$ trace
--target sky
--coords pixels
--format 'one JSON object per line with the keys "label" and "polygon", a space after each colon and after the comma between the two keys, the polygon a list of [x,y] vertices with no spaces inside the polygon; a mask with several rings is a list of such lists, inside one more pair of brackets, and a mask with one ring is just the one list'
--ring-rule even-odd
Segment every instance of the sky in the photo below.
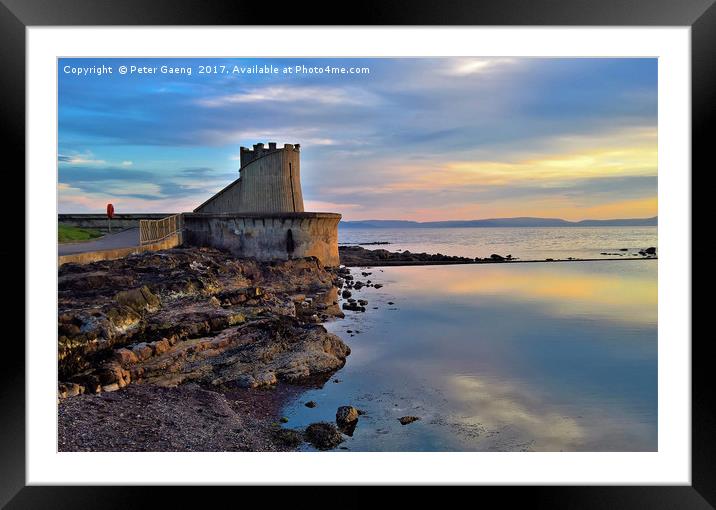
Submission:
{"label": "sky", "polygon": [[[657,216],[657,59],[619,59],[451,58],[349,59],[60,59],[58,67],[58,196],[60,212],[103,212],[110,201],[118,213],[190,211],[238,177],[239,147],[271,142],[301,144],[301,178],[306,211],[340,212],[346,220],[387,219],[430,221],[530,216],[575,220]],[[368,68],[360,73],[326,72],[326,68]],[[248,72],[266,66],[278,72]],[[192,75],[167,72],[189,68]],[[200,65],[217,72],[200,73]],[[126,66],[129,72],[120,75],[119,66]],[[155,73],[138,73],[143,67]]]}

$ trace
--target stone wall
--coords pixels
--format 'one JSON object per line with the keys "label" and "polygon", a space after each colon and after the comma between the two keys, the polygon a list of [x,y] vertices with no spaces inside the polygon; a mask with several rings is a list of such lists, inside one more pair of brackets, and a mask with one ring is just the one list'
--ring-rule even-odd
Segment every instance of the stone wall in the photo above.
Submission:
{"label": "stone wall", "polygon": [[310,256],[316,256],[324,266],[339,266],[338,241],[338,223],[341,218],[341,214],[331,213],[300,212],[294,213],[252,214],[220,214],[184,213],[184,241],[186,245],[199,246],[209,246],[230,251],[236,257],[246,257],[261,260],[282,260]]}
{"label": "stone wall", "polygon": [[[108,225],[107,215],[103,213],[97,214],[82,214],[64,213],[58,215],[58,223],[83,228],[94,228],[107,231]],[[140,220],[156,220],[165,218],[177,213],[141,213],[139,214],[115,214],[111,222],[112,229],[122,230],[130,228],[138,228]]]}

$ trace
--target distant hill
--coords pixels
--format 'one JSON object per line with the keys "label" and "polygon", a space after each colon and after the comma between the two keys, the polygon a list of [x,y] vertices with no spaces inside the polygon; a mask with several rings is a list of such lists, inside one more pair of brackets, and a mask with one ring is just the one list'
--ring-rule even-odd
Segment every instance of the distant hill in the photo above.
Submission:
{"label": "distant hill", "polygon": [[584,220],[576,222],[553,218],[518,217],[516,218],[503,218],[472,220],[462,220],[427,222],[420,222],[401,220],[373,220],[351,221],[341,221],[339,226],[343,228],[453,228],[476,227],[574,227],[597,226],[657,226],[659,217],[623,219],[597,220]]}

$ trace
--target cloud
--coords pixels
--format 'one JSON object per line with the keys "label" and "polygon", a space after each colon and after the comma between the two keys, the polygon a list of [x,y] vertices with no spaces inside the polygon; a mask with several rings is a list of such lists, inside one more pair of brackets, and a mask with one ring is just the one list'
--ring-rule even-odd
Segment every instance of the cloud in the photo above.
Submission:
{"label": "cloud", "polygon": [[495,71],[498,67],[516,63],[516,60],[511,58],[471,58],[469,59],[457,59],[449,63],[445,68],[444,72],[449,75],[458,76],[464,76]]}
{"label": "cloud", "polygon": [[305,210],[309,211],[328,212],[341,210],[341,211],[357,209],[363,206],[356,204],[341,202],[340,203],[306,199],[304,201]]}
{"label": "cloud", "polygon": [[251,89],[231,94],[196,99],[197,104],[210,108],[223,107],[230,105],[239,105],[243,103],[261,103],[265,102],[288,103],[304,103],[329,106],[342,105],[364,106],[374,104],[379,100],[376,96],[364,90],[356,88],[314,87],[287,86],[271,86]]}
{"label": "cloud", "polygon": [[[369,76],[265,76],[219,77],[211,81],[199,76],[148,76],[142,80],[127,80],[112,76],[79,78],[59,75],[59,168],[61,181],[81,188],[87,193],[101,193],[103,184],[161,207],[164,199],[201,201],[236,178],[238,147],[260,142],[301,143],[304,198],[341,207],[348,217],[428,218],[429,213],[444,218],[452,206],[456,214],[493,216],[511,210],[579,212],[575,205],[624,204],[624,213],[635,210],[637,201],[656,196],[657,65],[655,59],[555,59],[478,57],[474,58],[349,59],[301,59],[308,66],[351,64],[371,67]],[[281,67],[296,64],[296,59],[180,59],[177,64],[253,65],[256,61]],[[72,64],[92,65],[106,63],[103,59],[78,59]],[[137,189],[149,182],[159,186],[152,193]]]}
{"label": "cloud", "polygon": [[225,186],[234,176],[221,173],[207,167],[198,167],[184,168],[177,173],[168,175],[160,170],[132,169],[122,167],[59,167],[59,187],[61,196],[72,190],[74,203],[83,204],[88,203],[78,199],[77,194],[82,193],[90,200],[94,197],[102,197],[101,200],[120,197],[130,199],[137,199],[149,202],[161,203],[163,211],[168,200],[174,200],[192,204],[191,210],[201,203],[200,197],[209,196]]}
{"label": "cloud", "polygon": [[212,173],[215,171],[211,168],[207,167],[194,167],[190,168],[184,168],[180,170],[181,174],[197,177],[202,177]]}
{"label": "cloud", "polygon": [[83,153],[65,154],[58,154],[58,161],[64,163],[74,164],[79,165],[101,165],[106,164],[106,160],[96,159],[90,151],[87,151]]}

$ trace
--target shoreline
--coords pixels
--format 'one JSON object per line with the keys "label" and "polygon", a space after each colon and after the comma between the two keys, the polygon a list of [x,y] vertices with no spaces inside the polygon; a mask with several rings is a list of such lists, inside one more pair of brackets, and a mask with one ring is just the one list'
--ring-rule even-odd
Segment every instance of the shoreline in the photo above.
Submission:
{"label": "shoreline", "polygon": [[383,249],[367,249],[357,245],[351,246],[339,246],[339,255],[341,263],[347,267],[377,267],[467,264],[497,264],[520,263],[580,262],[610,260],[648,260],[657,259],[656,248],[652,247],[639,250],[639,257],[632,253],[625,257],[617,254],[603,253],[601,255],[613,255],[615,258],[582,258],[572,257],[560,258],[526,259],[513,258],[511,254],[504,256],[494,253],[489,257],[483,258],[445,255],[440,253],[434,254],[424,253],[413,253],[407,250],[393,252]]}
{"label": "shoreline", "polygon": [[555,259],[551,260],[547,259],[529,259],[525,260],[517,259],[498,261],[486,260],[476,261],[384,261],[380,263],[370,264],[343,264],[347,267],[394,267],[417,266],[444,265],[480,265],[503,264],[536,263],[582,262],[621,261],[643,261],[658,260],[658,257],[630,257],[628,258],[593,258]]}

